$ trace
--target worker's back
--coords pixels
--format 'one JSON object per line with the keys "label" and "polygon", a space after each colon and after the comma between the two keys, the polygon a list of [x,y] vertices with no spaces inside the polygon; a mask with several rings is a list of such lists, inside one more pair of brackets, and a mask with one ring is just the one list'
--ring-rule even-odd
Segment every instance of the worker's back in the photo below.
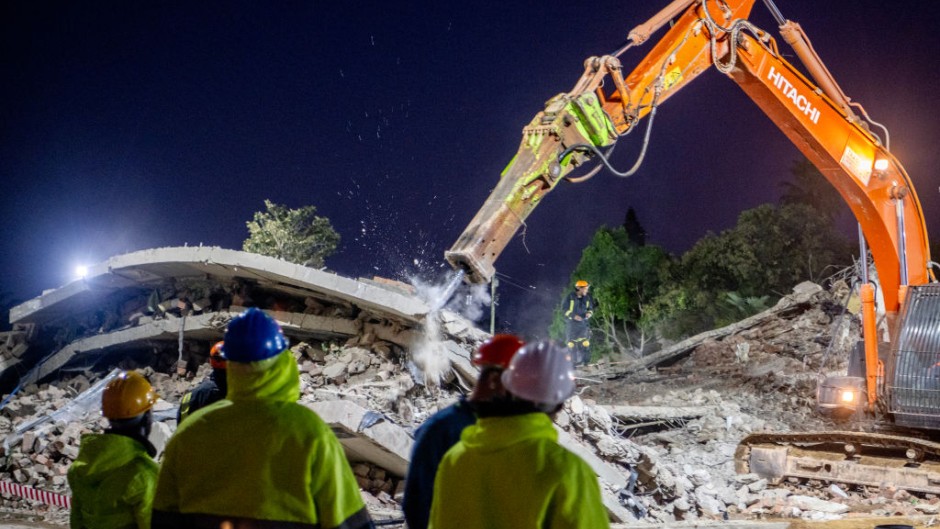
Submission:
{"label": "worker's back", "polygon": [[602,502],[596,476],[584,461],[558,444],[556,432],[549,417],[544,413],[529,413],[515,416],[482,418],[476,424],[465,429],[461,441],[446,454],[439,468],[435,485],[430,527],[434,529],[456,529],[474,527],[493,529],[589,528],[596,529],[610,526]]}
{"label": "worker's back", "polygon": [[338,440],[327,425],[311,410],[297,403],[300,396],[300,382],[297,364],[277,323],[258,309],[250,309],[230,321],[225,337],[224,350],[227,360],[228,398],[197,411],[181,424],[166,448],[153,505],[153,528],[279,527],[284,526],[356,529],[373,527],[355,479]]}

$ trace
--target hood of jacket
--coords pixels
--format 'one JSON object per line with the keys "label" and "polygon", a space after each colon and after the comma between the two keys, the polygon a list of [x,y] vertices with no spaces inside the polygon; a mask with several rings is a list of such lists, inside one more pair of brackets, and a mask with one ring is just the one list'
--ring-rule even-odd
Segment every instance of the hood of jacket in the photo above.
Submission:
{"label": "hood of jacket", "polygon": [[138,441],[124,435],[106,434],[89,434],[82,437],[79,456],[71,466],[69,472],[72,478],[87,483],[94,483],[99,482],[117,469],[126,465],[136,458],[146,453],[145,446]]}
{"label": "hood of jacket", "polygon": [[233,402],[257,400],[285,402],[296,402],[300,397],[300,384],[299,369],[293,354],[290,349],[286,349],[276,356],[256,362],[245,363],[229,361],[227,371],[227,399]]}
{"label": "hood of jacket", "polygon": [[546,413],[537,412],[519,415],[500,417],[491,417],[479,418],[476,423],[464,429],[461,436],[461,440],[469,450],[481,450],[485,452],[501,450],[512,445],[536,439],[545,439],[557,442],[558,434],[553,425],[551,418]]}

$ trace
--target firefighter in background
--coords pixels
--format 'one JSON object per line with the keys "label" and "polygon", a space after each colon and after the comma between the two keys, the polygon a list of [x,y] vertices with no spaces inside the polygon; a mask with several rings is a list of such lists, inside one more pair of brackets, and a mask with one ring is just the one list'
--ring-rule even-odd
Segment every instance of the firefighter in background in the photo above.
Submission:
{"label": "firefighter in background", "polygon": [[149,529],[152,503],[158,472],[158,465],[153,459],[157,451],[148,440],[152,422],[152,408],[158,397],[149,382],[141,375],[133,371],[120,373],[108,383],[102,394],[102,412],[109,422],[109,428],[102,434],[87,434],[81,438],[79,455],[68,471],[68,481],[72,492],[70,522],[71,529]]}
{"label": "firefighter in background", "polygon": [[589,292],[590,284],[584,280],[578,280],[575,284],[575,290],[568,294],[564,302],[562,308],[566,323],[566,346],[576,353],[575,360],[575,365],[586,365],[591,359],[590,343],[591,333],[589,321],[596,307],[596,302]]}
{"label": "firefighter in background", "polygon": [[261,310],[252,307],[231,320],[224,337],[223,353],[227,360],[228,397],[201,409],[182,422],[167,445],[160,471],[153,507],[152,525],[154,529],[241,527],[304,527],[324,529],[370,529],[374,527],[359,491],[359,487],[338,440],[329,427],[315,412],[297,402],[300,396],[300,378],[297,364],[279,325]]}
{"label": "firefighter in background", "polygon": [[227,392],[226,361],[222,351],[224,342],[219,340],[210,350],[209,361],[212,372],[195,388],[183,395],[177,414],[178,423],[185,419],[194,412],[208,405],[225,398]]}
{"label": "firefighter in background", "polygon": [[409,465],[402,507],[409,529],[427,529],[431,506],[434,482],[438,466],[445,453],[460,440],[461,432],[476,421],[475,413],[506,399],[507,393],[500,378],[513,356],[525,344],[517,336],[506,334],[497,334],[484,341],[473,355],[472,363],[480,369],[477,381],[469,397],[460,399],[454,404],[436,413],[421,425],[416,431],[411,460]]}
{"label": "firefighter in background", "polygon": [[461,529],[472,528],[505,529],[532,528],[602,529],[610,527],[596,475],[586,462],[560,445],[552,417],[575,391],[571,351],[551,341],[526,344],[515,354],[501,377],[502,383],[513,397],[480,411],[477,423],[464,430],[458,443],[446,453],[438,468],[434,489],[430,523],[430,529]]}

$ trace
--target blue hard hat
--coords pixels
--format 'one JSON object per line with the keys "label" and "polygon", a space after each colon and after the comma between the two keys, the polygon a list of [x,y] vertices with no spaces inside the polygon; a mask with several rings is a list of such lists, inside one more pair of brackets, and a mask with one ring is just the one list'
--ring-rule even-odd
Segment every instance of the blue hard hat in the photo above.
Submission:
{"label": "blue hard hat", "polygon": [[280,353],[288,347],[288,342],[277,323],[262,311],[256,308],[250,308],[231,320],[225,333],[222,351],[227,360],[237,362],[253,362],[270,358]]}

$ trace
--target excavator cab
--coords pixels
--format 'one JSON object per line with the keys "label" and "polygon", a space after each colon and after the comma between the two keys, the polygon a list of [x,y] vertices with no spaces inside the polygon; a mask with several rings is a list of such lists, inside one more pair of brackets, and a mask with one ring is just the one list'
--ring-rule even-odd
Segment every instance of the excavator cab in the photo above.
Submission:
{"label": "excavator cab", "polygon": [[[884,405],[876,408],[888,412],[897,426],[940,431],[940,283],[931,283],[909,288],[900,312],[895,336],[891,343],[881,342],[878,348],[878,360],[875,366],[877,397]],[[817,387],[817,409],[821,414],[839,420],[859,418],[858,412],[865,411],[866,394],[865,377],[868,370],[863,349],[864,343],[860,341],[850,356],[847,376],[826,377]]]}
{"label": "excavator cab", "polygon": [[901,426],[923,429],[940,430],[940,284],[933,283],[909,288],[900,315],[897,334],[893,341],[887,367],[888,378],[885,389],[888,410],[894,418],[895,423]]}

